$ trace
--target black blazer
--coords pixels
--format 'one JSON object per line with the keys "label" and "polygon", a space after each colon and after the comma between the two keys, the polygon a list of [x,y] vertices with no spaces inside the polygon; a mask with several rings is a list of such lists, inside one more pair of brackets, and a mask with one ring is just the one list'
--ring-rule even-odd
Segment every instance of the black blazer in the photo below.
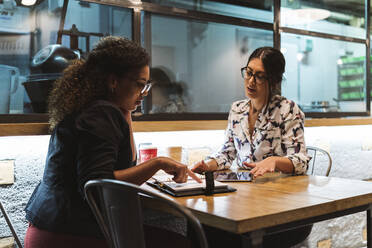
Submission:
{"label": "black blazer", "polygon": [[88,180],[105,178],[114,179],[113,171],[132,167],[132,154],[128,124],[125,120],[119,108],[108,102],[103,100],[94,102],[91,106],[80,113],[70,115],[58,124],[51,135],[44,173],[42,181],[38,184],[25,208],[27,220],[38,228],[50,231],[89,236],[103,237],[98,225],[84,197],[84,185]]}

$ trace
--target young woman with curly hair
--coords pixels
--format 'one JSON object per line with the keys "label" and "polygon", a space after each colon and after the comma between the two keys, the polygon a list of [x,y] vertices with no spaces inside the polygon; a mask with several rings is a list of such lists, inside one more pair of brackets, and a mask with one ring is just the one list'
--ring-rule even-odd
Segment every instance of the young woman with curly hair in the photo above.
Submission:
{"label": "young woman with curly hair", "polygon": [[[149,78],[149,56],[145,50],[135,43],[124,38],[114,37],[107,37],[102,39],[89,55],[86,61],[76,61],[65,70],[61,79],[57,80],[49,98],[50,125],[52,130],[43,178],[34,191],[26,207],[26,217],[29,222],[29,227],[26,234],[25,243],[25,248],[60,247],[107,247],[99,227],[84,197],[84,185],[88,180],[105,178],[121,180],[137,184],[142,184],[160,169],[174,176],[174,182],[185,182],[188,175],[196,177],[192,172],[188,170],[187,166],[165,157],[159,157],[134,166],[136,162],[136,152],[133,139],[131,113],[139,105],[150,89]],[[166,246],[165,241],[178,240],[173,233],[144,228],[149,232],[155,232],[162,247]],[[161,245],[153,241],[146,241],[148,247],[156,247]]]}

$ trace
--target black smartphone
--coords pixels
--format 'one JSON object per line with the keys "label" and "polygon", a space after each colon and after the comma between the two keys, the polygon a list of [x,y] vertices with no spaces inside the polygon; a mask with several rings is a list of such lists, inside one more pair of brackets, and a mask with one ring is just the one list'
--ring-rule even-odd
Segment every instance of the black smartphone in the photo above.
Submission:
{"label": "black smartphone", "polygon": [[215,171],[214,174],[214,178],[216,181],[225,182],[233,182],[240,181],[249,182],[253,180],[253,178],[249,170],[246,171]]}

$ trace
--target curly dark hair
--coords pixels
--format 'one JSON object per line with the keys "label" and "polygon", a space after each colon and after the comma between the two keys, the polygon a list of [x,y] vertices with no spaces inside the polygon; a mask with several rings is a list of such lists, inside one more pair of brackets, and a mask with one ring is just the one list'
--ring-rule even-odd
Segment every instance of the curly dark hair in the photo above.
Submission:
{"label": "curly dark hair", "polygon": [[95,100],[105,100],[109,99],[110,93],[109,87],[107,83],[107,78],[112,75],[118,77],[123,77],[149,64],[149,56],[145,49],[136,43],[125,38],[119,37],[109,36],[101,39],[94,49],[90,52],[86,61],[82,60],[77,60],[64,70],[62,77],[56,81],[52,90],[49,96],[48,102],[49,120],[51,130],[62,120],[69,114],[78,112]]}

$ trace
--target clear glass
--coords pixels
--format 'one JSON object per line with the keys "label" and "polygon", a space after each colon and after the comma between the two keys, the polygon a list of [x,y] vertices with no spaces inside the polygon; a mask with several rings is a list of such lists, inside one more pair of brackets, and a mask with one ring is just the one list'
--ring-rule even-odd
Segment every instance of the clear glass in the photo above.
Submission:
{"label": "clear glass", "polygon": [[190,10],[195,10],[210,13],[242,18],[265,22],[273,23],[273,0],[260,0],[242,1],[238,4],[230,3],[225,3],[205,0],[201,1],[181,0],[143,0],[143,2],[149,2],[167,6],[182,8]]}
{"label": "clear glass", "polygon": [[[46,113],[47,97],[54,81],[60,76],[62,71],[51,71],[40,69],[45,67],[33,67],[31,62],[39,51],[43,51],[40,58],[44,58],[53,64],[51,57],[61,56],[61,50],[46,47],[56,43],[63,1],[39,1],[40,3],[33,7],[33,13],[31,8],[0,4],[0,48],[0,114]],[[73,23],[80,32],[89,33],[98,33],[102,35],[116,35],[132,38],[132,17],[131,10],[122,8],[77,1],[69,1],[64,30],[70,30]],[[89,39],[89,48],[86,47],[86,39],[81,36],[78,41],[78,49],[82,52],[82,56],[98,42],[99,36],[91,35]],[[63,46],[70,48],[70,36],[64,35],[62,41]],[[70,49],[68,53],[74,53]]]}
{"label": "clear glass", "polygon": [[[67,30],[71,29],[73,24],[80,32],[95,33],[102,35],[112,35],[126,37],[132,40],[132,11],[129,9],[93,3],[88,3],[77,1],[69,1],[68,9],[67,11],[64,29]],[[85,52],[91,50],[98,41],[101,36],[90,35],[89,40],[90,46],[88,50],[86,47],[86,38],[82,37],[79,38],[79,49]],[[68,36],[63,36],[63,44],[69,47],[70,45]]]}
{"label": "clear glass", "polygon": [[366,35],[365,24],[365,0],[345,1],[296,1],[286,0],[281,2],[280,20],[281,22],[281,26],[288,27],[337,35],[347,36],[365,39]]}
{"label": "clear glass", "polygon": [[286,60],[286,65],[285,80],[282,85],[282,94],[298,103],[305,112],[362,112],[366,111],[364,88],[365,82],[365,45],[359,43],[347,42],[335,40],[288,34],[282,33],[281,38],[281,48]]}
{"label": "clear glass", "polygon": [[[8,0],[8,5],[0,4],[0,55],[0,114],[20,114],[32,112],[29,98],[26,93],[23,84],[27,79],[30,69],[30,54],[34,54],[49,36],[54,36],[56,33],[56,28],[52,25],[59,20],[58,14],[49,17],[48,22],[49,26],[42,21],[47,20],[47,9],[45,3],[35,7],[35,15],[32,14],[31,9],[26,7],[13,5]],[[45,35],[48,31],[49,35]]]}
{"label": "clear glass", "polygon": [[151,52],[152,58],[151,79],[156,82],[152,88],[152,92],[147,101],[152,103],[144,113],[178,113],[182,112],[197,113],[203,112],[207,113],[224,113],[228,112],[233,101],[245,98],[243,85],[244,81],[241,76],[240,68],[247,64],[248,57],[253,50],[262,46],[273,46],[273,33],[269,31],[223,24],[202,22],[184,19],[166,17],[158,15],[151,15]]}

